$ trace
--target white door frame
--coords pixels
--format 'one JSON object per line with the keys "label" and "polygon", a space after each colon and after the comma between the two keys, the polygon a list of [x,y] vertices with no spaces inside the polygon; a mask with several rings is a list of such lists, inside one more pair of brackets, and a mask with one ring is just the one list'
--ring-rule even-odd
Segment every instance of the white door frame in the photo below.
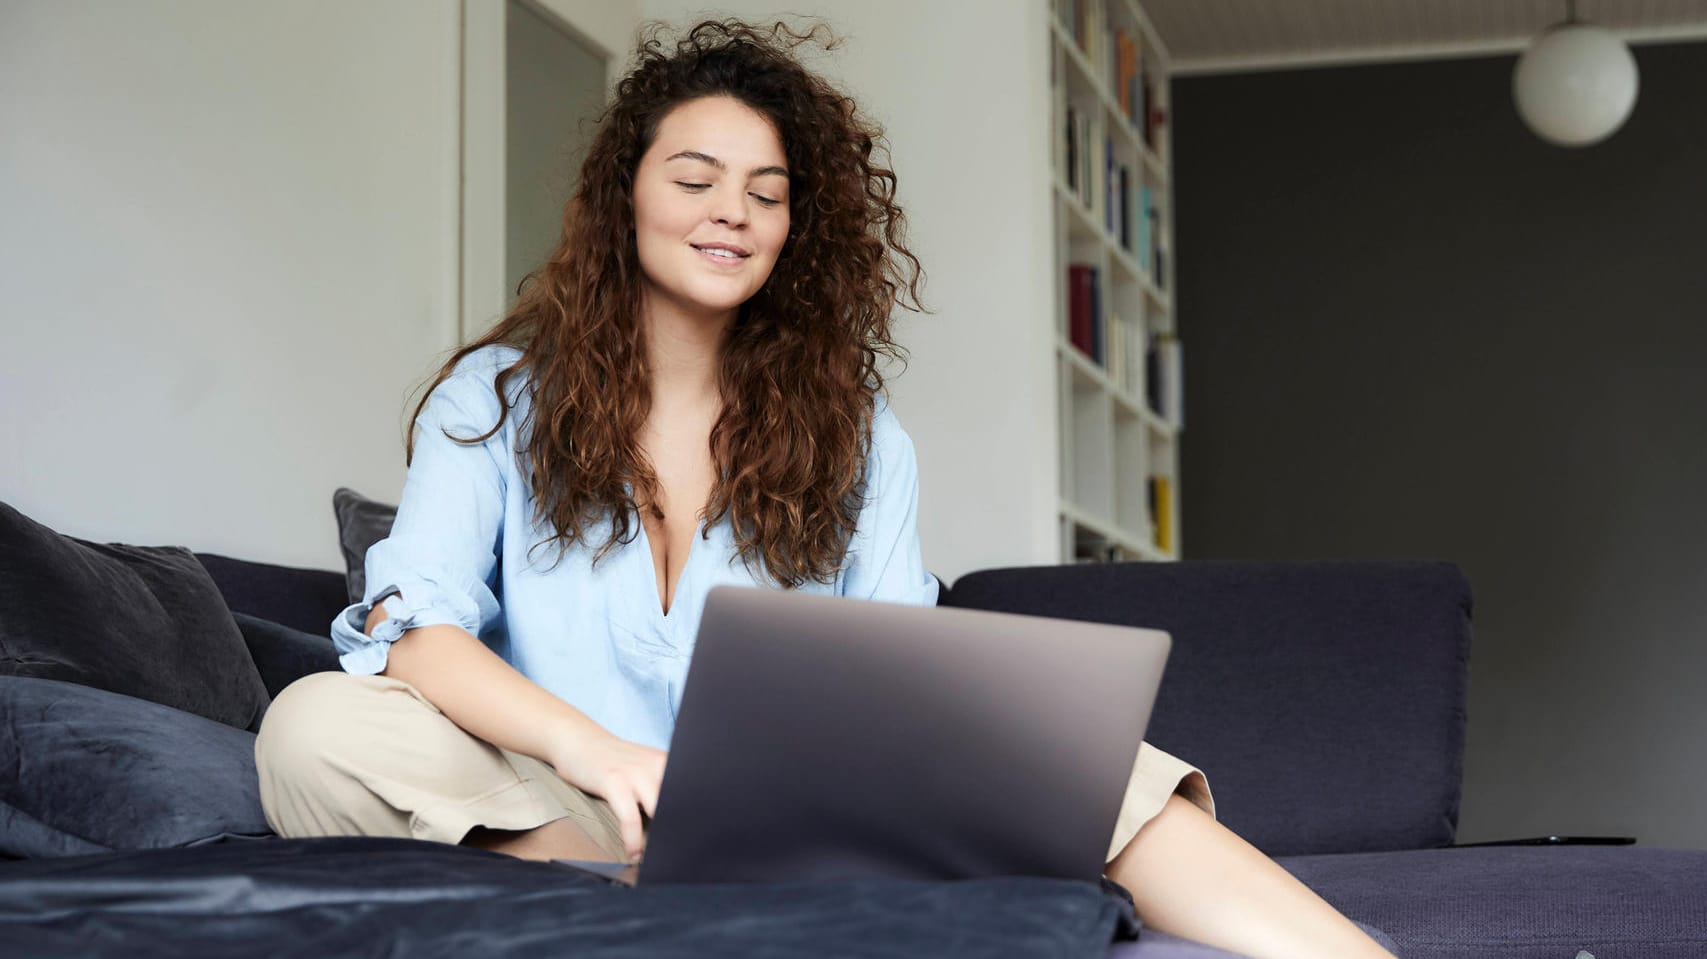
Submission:
{"label": "white door frame", "polygon": [[[505,289],[506,71],[506,0],[461,0],[460,117],[461,138],[460,277],[459,342],[466,342],[492,324],[509,304]],[[520,0],[606,60],[607,90],[626,70],[640,18],[638,0]]]}

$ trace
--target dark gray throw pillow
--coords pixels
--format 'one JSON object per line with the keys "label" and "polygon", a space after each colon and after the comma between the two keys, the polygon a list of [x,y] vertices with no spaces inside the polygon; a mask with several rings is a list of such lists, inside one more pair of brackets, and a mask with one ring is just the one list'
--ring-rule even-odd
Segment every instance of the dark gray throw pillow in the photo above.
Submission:
{"label": "dark gray throw pillow", "polygon": [[0,674],[61,680],[157,702],[242,729],[254,729],[270,699],[236,624],[208,573],[188,549],[91,543],[63,536],[0,502]]}
{"label": "dark gray throw pillow", "polygon": [[333,504],[339,532],[339,540],[346,564],[346,581],[350,604],[360,602],[365,592],[365,556],[372,545],[388,537],[397,514],[397,507],[372,500],[350,489],[341,487],[334,492]]}
{"label": "dark gray throw pillow", "polygon": [[0,857],[37,858],[194,845],[230,838],[271,836],[260,803],[253,734],[155,703],[71,683],[3,675],[0,679]]}
{"label": "dark gray throw pillow", "polygon": [[276,697],[284,688],[297,679],[315,672],[339,671],[341,667],[336,649],[329,636],[311,634],[274,622],[234,611],[234,617],[270,696]]}

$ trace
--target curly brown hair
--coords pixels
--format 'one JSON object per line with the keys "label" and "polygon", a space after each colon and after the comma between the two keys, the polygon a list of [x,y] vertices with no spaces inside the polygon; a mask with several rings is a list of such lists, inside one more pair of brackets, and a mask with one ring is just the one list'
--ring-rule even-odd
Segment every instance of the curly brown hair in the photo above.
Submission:
{"label": "curly brown hair", "polygon": [[707,531],[727,515],[743,562],[785,587],[831,580],[842,566],[860,507],[875,398],[884,389],[881,360],[904,358],[889,329],[895,306],[918,311],[921,264],[905,245],[905,216],[895,201],[896,176],[885,164],[881,129],[859,113],[853,100],[797,62],[795,49],[808,42],[833,50],[839,41],[820,23],[801,33],[781,21],[765,29],[728,19],[700,22],[669,43],[665,24],[644,30],[632,66],[601,119],[583,164],[577,190],[564,209],[562,238],[544,266],[523,280],[515,307],[487,333],[456,351],[429,385],[415,413],[468,353],[499,343],[520,349],[523,357],[496,377],[499,422],[482,436],[450,438],[472,444],[494,436],[509,415],[508,381],[522,374],[531,394],[524,449],[539,523],[549,525],[560,551],[609,527],[593,561],[637,536],[639,508],[660,520],[657,477],[637,439],[649,415],[651,399],[633,204],[634,173],[668,112],[686,102],[710,96],[731,96],[771,120],[781,140],[789,169],[790,228],[766,284],[740,307],[720,360],[721,412],[709,437],[717,477],[704,510]]}

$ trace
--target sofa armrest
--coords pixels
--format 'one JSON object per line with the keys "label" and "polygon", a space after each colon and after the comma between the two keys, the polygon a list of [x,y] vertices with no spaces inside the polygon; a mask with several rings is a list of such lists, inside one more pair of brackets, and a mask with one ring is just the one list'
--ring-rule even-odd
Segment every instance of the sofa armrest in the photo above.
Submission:
{"label": "sofa armrest", "polygon": [[1399,562],[1277,563],[1192,561],[1040,567],[973,572],[952,585],[948,605],[1165,629],[1175,642],[1146,739],[1206,770],[1223,822],[1272,856],[1439,847],[1453,843],[1461,788],[1471,595],[1458,568],[1447,563]]}

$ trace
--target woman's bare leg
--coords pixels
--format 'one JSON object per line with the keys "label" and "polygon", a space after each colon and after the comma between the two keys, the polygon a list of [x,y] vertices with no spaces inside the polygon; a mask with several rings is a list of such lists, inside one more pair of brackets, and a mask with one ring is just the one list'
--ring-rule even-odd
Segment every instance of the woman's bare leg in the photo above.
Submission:
{"label": "woman's bare leg", "polygon": [[1132,893],[1137,913],[1147,927],[1261,959],[1392,959],[1392,955],[1293,876],[1182,796],[1173,795],[1160,814],[1148,822],[1108,866],[1107,875]]}
{"label": "woman's bare leg", "polygon": [[503,853],[520,858],[543,861],[557,858],[598,861],[607,861],[611,858],[571,817],[563,817],[529,830],[499,830],[477,827],[464,838],[461,844]]}

